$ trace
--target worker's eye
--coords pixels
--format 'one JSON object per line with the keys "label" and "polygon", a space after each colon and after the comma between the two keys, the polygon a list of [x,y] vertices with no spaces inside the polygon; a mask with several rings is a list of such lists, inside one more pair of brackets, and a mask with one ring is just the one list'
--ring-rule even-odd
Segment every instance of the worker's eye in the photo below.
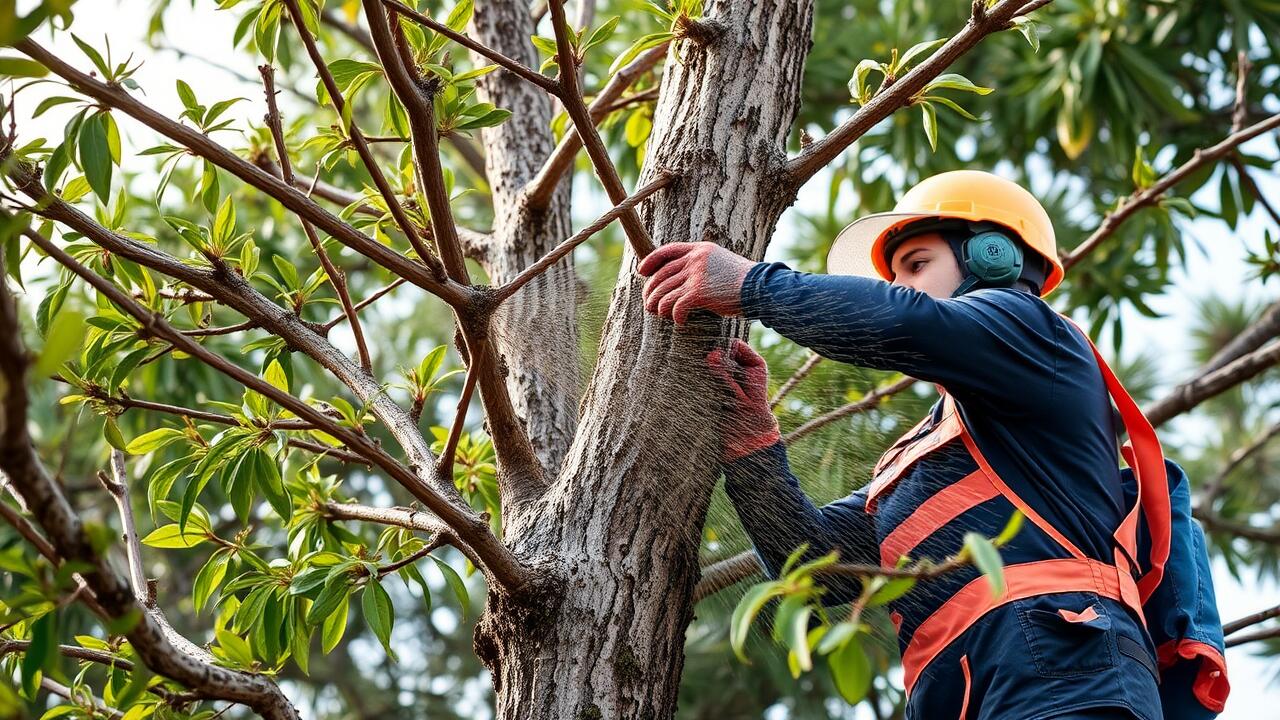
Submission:
{"label": "worker's eye", "polygon": [[918,273],[928,261],[923,259],[919,260],[911,261],[909,268],[912,273]]}

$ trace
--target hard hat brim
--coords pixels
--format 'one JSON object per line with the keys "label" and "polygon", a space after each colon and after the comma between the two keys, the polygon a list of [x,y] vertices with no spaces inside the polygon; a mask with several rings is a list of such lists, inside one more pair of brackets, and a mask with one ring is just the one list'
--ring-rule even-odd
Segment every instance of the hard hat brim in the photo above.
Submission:
{"label": "hard hat brim", "polygon": [[837,275],[851,275],[892,280],[892,275],[887,264],[882,267],[875,261],[881,251],[880,244],[886,233],[894,228],[917,220],[941,217],[936,213],[916,213],[886,212],[869,215],[859,218],[842,229],[833,243],[827,259],[827,273]]}

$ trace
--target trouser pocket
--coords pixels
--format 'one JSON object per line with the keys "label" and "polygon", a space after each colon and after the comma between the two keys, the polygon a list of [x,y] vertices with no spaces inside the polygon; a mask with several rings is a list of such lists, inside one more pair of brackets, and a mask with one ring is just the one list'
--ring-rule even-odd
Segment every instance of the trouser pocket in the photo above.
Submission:
{"label": "trouser pocket", "polygon": [[1107,609],[1095,593],[1071,593],[1030,598],[1013,603],[1037,672],[1043,677],[1063,677],[1090,673],[1114,667],[1116,663],[1116,634]]}

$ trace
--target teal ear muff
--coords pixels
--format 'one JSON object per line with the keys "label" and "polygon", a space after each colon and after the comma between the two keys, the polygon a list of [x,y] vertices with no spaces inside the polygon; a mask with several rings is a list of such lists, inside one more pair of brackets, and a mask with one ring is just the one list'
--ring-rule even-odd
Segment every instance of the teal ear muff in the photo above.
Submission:
{"label": "teal ear muff", "polygon": [[1022,249],[1013,239],[1001,232],[993,230],[984,230],[965,240],[961,246],[962,264],[967,274],[965,279],[951,296],[957,297],[967,292],[980,283],[990,286],[1012,286],[1021,276],[1024,261]]}

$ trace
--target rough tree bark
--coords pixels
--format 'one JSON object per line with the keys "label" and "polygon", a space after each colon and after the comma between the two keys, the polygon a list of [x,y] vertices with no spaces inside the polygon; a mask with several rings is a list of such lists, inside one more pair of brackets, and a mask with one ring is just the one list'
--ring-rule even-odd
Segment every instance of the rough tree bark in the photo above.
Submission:
{"label": "rough tree bark", "polygon": [[[505,303],[492,320],[492,329],[507,371],[507,383],[513,402],[548,478],[554,477],[572,439],[577,422],[579,352],[576,310],[577,285],[571,255],[522,290],[509,302]],[[512,111],[512,116],[502,124],[482,131],[494,211],[494,231],[486,245],[485,270],[495,285],[507,282],[571,234],[569,175],[560,182],[546,207],[531,207],[521,191],[556,145],[549,128],[553,114],[551,99],[546,92],[505,71],[484,76],[478,86],[481,99]],[[535,68],[540,61],[530,39],[535,27],[524,0],[501,0],[476,4],[472,34],[479,42]],[[475,54],[477,65],[489,62]]]}
{"label": "rough tree bark", "polygon": [[[634,255],[627,253],[611,302],[596,368],[583,402],[580,423],[559,475],[540,503],[507,524],[506,540],[521,557],[559,557],[563,583],[554,600],[540,607],[492,593],[476,634],[477,651],[493,672],[498,718],[670,718],[675,712],[686,628],[691,620],[700,531],[717,474],[719,389],[702,370],[705,353],[735,330],[735,324],[705,318],[680,330],[643,312]],[[787,137],[798,109],[801,72],[810,43],[812,0],[761,2],[726,0],[709,3],[704,20],[673,48],[663,80],[642,184],[663,168],[677,169],[683,177],[645,204],[641,217],[657,243],[694,239],[715,241],[749,257],[761,258],[777,221],[793,195],[779,190]]]}

